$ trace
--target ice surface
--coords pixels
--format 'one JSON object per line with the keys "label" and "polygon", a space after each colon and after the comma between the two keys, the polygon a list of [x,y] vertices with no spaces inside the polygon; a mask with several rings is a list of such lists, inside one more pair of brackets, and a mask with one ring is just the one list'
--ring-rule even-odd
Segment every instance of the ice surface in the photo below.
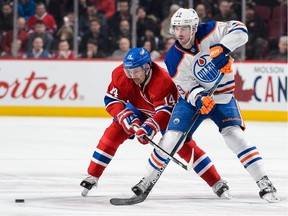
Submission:
{"label": "ice surface", "polygon": [[[145,202],[131,206],[112,206],[109,202],[110,198],[117,197],[130,197],[132,193],[130,188],[140,180],[145,170],[146,161],[152,149],[151,145],[142,146],[135,140],[127,141],[119,148],[117,153],[99,181],[99,187],[91,191],[88,197],[81,197],[82,188],[78,185],[86,176],[87,167],[94,149],[105,128],[110,124],[111,119],[105,118],[76,118],[0,117],[0,216],[7,216],[51,216],[75,215],[80,216],[104,215],[147,216],[213,215],[221,216],[226,215],[262,215],[288,215],[287,200],[288,185],[287,152],[288,143],[287,136],[287,123],[246,122],[247,127],[246,134],[247,139],[258,147],[270,178],[276,187],[282,202],[270,204],[259,198],[257,185],[241,165],[236,157],[225,144],[215,125],[210,121],[205,121],[196,132],[194,137],[197,142],[209,155],[214,162],[219,172],[228,183],[234,196],[233,200],[223,200],[218,198],[206,184],[193,172],[188,172],[171,162]],[[15,203],[15,199],[25,199],[25,203]]]}

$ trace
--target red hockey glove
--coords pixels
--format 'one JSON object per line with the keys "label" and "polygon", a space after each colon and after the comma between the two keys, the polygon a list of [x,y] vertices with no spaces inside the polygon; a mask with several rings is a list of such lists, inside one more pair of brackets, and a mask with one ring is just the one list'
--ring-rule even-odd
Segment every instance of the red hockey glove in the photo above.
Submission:
{"label": "red hockey glove", "polygon": [[210,56],[212,59],[212,61],[211,61],[214,65],[216,69],[220,70],[222,68],[229,62],[230,58],[227,54],[231,52],[230,50],[223,45],[221,44],[216,44],[210,47]]}
{"label": "red hockey glove", "polygon": [[146,136],[150,139],[153,139],[156,134],[158,131],[157,126],[153,119],[150,118],[146,120],[136,132],[135,134],[137,138],[140,143],[145,145],[149,143],[148,142],[144,137]]}
{"label": "red hockey glove", "polygon": [[135,113],[131,110],[127,108],[126,108],[117,115],[118,120],[119,122],[122,126],[125,132],[129,135],[133,135],[135,132],[135,131],[132,127],[134,124],[136,127],[140,127],[141,123],[141,122]]}
{"label": "red hockey glove", "polygon": [[202,115],[207,114],[212,110],[215,104],[214,100],[208,95],[204,93],[199,93],[196,97],[195,104],[198,109],[200,109],[200,111]]}

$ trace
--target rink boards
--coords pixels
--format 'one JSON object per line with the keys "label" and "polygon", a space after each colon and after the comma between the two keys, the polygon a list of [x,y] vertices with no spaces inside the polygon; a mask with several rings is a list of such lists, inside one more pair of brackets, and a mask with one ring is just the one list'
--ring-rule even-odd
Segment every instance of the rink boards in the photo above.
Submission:
{"label": "rink boards", "polygon": [[[100,60],[76,60],[72,61],[58,60],[54,61],[48,60],[2,60],[0,68],[0,115],[5,116],[46,116],[107,117],[109,116],[105,110],[103,97],[104,98],[107,86],[110,83],[112,70],[119,65],[122,61]],[[287,63],[265,62],[234,62],[233,67],[235,78],[236,88],[234,93],[242,112],[244,120],[270,121],[287,121]],[[161,66],[165,67],[164,62],[158,62]]]}

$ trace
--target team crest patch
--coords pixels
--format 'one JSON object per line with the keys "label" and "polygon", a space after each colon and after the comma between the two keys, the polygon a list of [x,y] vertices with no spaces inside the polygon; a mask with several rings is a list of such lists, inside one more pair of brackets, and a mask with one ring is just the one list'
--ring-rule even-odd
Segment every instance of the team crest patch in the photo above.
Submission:
{"label": "team crest patch", "polygon": [[215,81],[219,74],[219,72],[210,61],[210,57],[207,53],[207,55],[200,56],[196,62],[194,63],[193,70],[195,77],[201,81],[205,83],[209,83]]}
{"label": "team crest patch", "polygon": [[145,51],[146,50],[142,49],[141,50],[139,53],[140,55],[144,55]]}

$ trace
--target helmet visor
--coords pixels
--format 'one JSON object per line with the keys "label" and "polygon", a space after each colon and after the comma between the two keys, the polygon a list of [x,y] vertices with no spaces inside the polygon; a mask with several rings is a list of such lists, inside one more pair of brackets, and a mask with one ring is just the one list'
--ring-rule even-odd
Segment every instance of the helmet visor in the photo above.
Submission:
{"label": "helmet visor", "polygon": [[146,65],[144,65],[139,67],[133,68],[132,69],[126,68],[124,66],[124,71],[127,77],[130,78],[136,77],[142,73],[146,71],[142,68]]}

